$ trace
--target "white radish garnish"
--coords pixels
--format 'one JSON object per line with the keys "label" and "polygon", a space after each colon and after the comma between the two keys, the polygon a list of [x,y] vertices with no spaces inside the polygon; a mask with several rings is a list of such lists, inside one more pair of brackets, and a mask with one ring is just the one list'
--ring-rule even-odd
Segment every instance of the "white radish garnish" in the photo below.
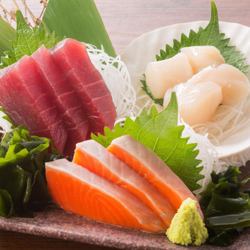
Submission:
{"label": "white radish garnish", "polygon": [[171,58],[162,61],[152,62],[148,64],[145,72],[146,80],[147,84],[155,98],[163,98],[166,91],[171,88],[180,83],[185,82],[193,76],[193,71],[188,59],[185,54],[180,53],[175,56]]}
{"label": "white radish garnish", "polygon": [[134,115],[136,107],[135,102],[136,104],[136,93],[134,88],[131,82],[130,76],[126,65],[119,56],[115,57],[112,57],[105,53],[103,49],[99,49],[92,45],[86,44],[88,54],[94,66],[98,69],[106,83],[108,88],[110,91],[116,108],[117,116],[117,120],[122,119],[125,117]]}
{"label": "white radish garnish", "polygon": [[204,81],[211,81],[215,82],[221,86],[222,88],[223,99],[222,104],[229,105],[235,105],[245,100],[249,94],[250,88],[250,84],[248,79],[246,75],[236,68],[230,65],[226,64],[222,64],[217,67],[209,67],[204,69],[190,79],[190,82],[194,83],[198,83]]}
{"label": "white radish garnish", "polygon": [[193,46],[191,47],[182,48],[180,53],[184,53],[188,58],[191,65],[193,69],[193,72],[196,73],[205,68],[209,66],[217,66],[221,64],[225,63],[225,61],[219,50],[216,47],[212,46]]}

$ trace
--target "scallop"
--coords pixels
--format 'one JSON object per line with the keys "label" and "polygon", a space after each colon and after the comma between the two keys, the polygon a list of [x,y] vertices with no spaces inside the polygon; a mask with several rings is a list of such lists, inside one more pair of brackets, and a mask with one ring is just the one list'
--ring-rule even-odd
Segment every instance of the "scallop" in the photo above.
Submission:
{"label": "scallop", "polygon": [[199,83],[205,81],[211,81],[216,83],[220,85],[222,89],[223,100],[221,104],[230,105],[235,105],[246,99],[249,94],[250,88],[250,84],[248,79],[246,75],[232,65],[222,64],[215,68],[211,67],[205,68],[197,74],[192,77],[189,81],[192,83]]}
{"label": "scallop", "polygon": [[169,59],[164,60],[155,62],[150,62],[147,66],[145,73],[147,84],[151,91],[154,97],[159,98],[163,98],[166,91],[171,88],[180,83],[185,82],[193,76],[193,71],[188,59],[186,55],[182,53],[180,53],[175,56]]}
{"label": "scallop", "polygon": [[188,58],[191,65],[193,69],[193,72],[196,73],[205,68],[208,66],[217,66],[221,64],[225,63],[225,61],[219,50],[216,47],[212,46],[193,46],[191,47],[182,48],[180,53],[184,53]]}
{"label": "scallop", "polygon": [[183,84],[184,86],[178,98],[180,113],[181,118],[187,123],[192,126],[198,124],[204,123],[210,121],[221,103],[223,98],[222,93],[222,88],[217,84],[213,82],[209,81],[204,81],[206,82],[201,82],[197,84],[187,83]]}

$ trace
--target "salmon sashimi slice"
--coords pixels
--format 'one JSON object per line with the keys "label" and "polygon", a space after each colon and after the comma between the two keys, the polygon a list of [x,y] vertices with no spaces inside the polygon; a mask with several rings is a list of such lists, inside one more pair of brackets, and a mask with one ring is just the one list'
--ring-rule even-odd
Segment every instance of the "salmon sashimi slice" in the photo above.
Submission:
{"label": "salmon sashimi slice", "polygon": [[174,208],[178,209],[184,200],[189,197],[196,200],[195,196],[193,194],[178,176],[152,151],[131,137],[127,135],[114,139],[108,148],[108,152],[109,151],[122,161],[132,168],[138,173],[143,176],[153,185],[164,195],[166,199],[169,199]]}
{"label": "salmon sashimi slice", "polygon": [[156,215],[134,196],[124,189],[98,176],[84,168],[82,168],[71,162],[65,159],[62,159],[46,163],[46,177],[50,193],[53,199],[59,206],[67,211],[71,212],[102,222],[117,225],[124,227],[138,229],[151,232],[162,232],[164,229],[161,222]]}
{"label": "salmon sashimi slice", "polygon": [[167,228],[170,224],[172,219],[176,211],[175,210],[164,196],[144,178],[142,177],[132,169],[114,156],[114,155],[109,152],[101,145],[95,141],[89,140],[77,144],[73,160],[75,163],[84,167],[98,175],[126,189],[147,205],[151,210],[160,217]]}

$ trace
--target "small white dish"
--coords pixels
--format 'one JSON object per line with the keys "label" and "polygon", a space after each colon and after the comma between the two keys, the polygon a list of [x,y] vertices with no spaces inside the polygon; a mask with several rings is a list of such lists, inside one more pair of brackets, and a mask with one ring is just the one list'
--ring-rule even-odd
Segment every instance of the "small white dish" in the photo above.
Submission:
{"label": "small white dish", "polygon": [[[139,100],[145,95],[141,90],[141,85],[140,81],[145,70],[145,68],[148,62],[155,60],[155,55],[160,53],[160,49],[164,49],[166,44],[172,44],[173,39],[180,39],[180,35],[184,32],[187,36],[191,29],[197,31],[200,26],[205,27],[208,22],[206,21],[198,21],[196,22],[184,23],[176,24],[160,28],[144,34],[132,41],[125,49],[122,55],[122,59],[127,65],[132,81],[137,93],[137,99]],[[215,146],[218,153],[219,158],[228,164],[235,165],[242,165],[246,163],[246,161],[250,160],[250,122],[239,131],[221,142],[220,146]],[[220,29],[224,34],[231,39],[231,44],[236,46],[245,56],[250,65],[250,28],[241,24],[225,22],[220,22]],[[139,101],[137,105],[141,105]],[[247,75],[250,79],[250,74]],[[250,113],[245,115],[250,115]]]}

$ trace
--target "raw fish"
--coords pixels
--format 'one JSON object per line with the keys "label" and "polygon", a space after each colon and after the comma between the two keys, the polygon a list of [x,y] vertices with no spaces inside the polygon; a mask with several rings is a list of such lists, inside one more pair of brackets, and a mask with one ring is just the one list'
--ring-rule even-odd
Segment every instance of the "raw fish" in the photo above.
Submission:
{"label": "raw fish", "polygon": [[86,169],[80,167],[75,164],[70,162],[65,159],[62,159],[46,163],[46,177],[49,190],[54,201],[61,207],[67,211],[75,213],[101,222],[113,224],[125,227],[138,229],[151,232],[160,232],[164,231],[164,227],[161,222],[154,213],[135,197],[124,189],[92,173]]}
{"label": "raw fish", "polygon": [[189,197],[193,199],[196,199],[192,193],[186,186],[183,182],[157,155],[140,143],[135,140],[131,137],[127,135],[114,139],[108,149],[109,151],[133,169],[139,174],[145,178],[153,185],[157,188],[162,195],[164,195],[165,199],[170,201],[173,207],[177,210],[185,199]]}
{"label": "raw fish", "polygon": [[225,63],[225,61],[219,50],[216,47],[212,46],[192,46],[190,47],[182,48],[180,53],[184,53],[187,56],[192,67],[194,73],[196,73],[205,68],[208,66],[217,66],[221,64]]}
{"label": "raw fish", "polygon": [[150,62],[147,66],[145,73],[146,80],[147,84],[155,98],[163,98],[166,91],[171,88],[180,83],[185,82],[193,76],[193,71],[188,59],[186,55],[182,53],[180,53],[175,56],[169,59],[164,60],[155,62]]}
{"label": "raw fish", "polygon": [[49,90],[53,95],[59,111],[62,115],[65,126],[69,135],[64,151],[65,155],[72,156],[74,147],[76,143],[84,140],[88,138],[89,134],[89,123],[87,115],[84,111],[77,93],[76,93],[67,80],[66,76],[62,70],[58,66],[55,62],[51,54],[51,52],[44,47],[40,47],[32,56],[35,60],[43,73],[43,75],[47,80]]}
{"label": "raw fish", "polygon": [[189,82],[193,83],[197,83],[207,81],[211,81],[218,84],[222,87],[222,93],[223,97],[222,104],[229,105],[234,105],[244,101],[249,94],[250,88],[250,84],[248,79],[246,75],[239,70],[233,66],[227,64],[223,64],[216,67],[209,67],[204,69],[190,79]]}
{"label": "raw fish", "polygon": [[110,93],[100,74],[92,64],[88,55],[84,44],[75,40],[71,39],[65,39],[56,47],[53,53],[53,57],[56,62],[63,72],[64,72],[71,87],[77,92],[84,110],[88,116],[91,126],[91,132],[98,133],[98,132],[102,133],[105,126],[112,128],[114,124],[116,116],[116,113],[112,98]]}
{"label": "raw fish", "polygon": [[165,224],[167,228],[168,227],[176,211],[170,204],[166,198],[158,192],[158,190],[154,187],[145,179],[124,163],[118,159],[112,154],[106,150],[103,146],[92,140],[90,140],[77,144],[74,156],[73,162],[86,168],[98,175],[108,180],[113,182],[122,187],[126,189],[147,205],[150,208],[159,216]]}
{"label": "raw fish", "polygon": [[36,62],[31,57],[25,56],[16,63],[4,71],[4,73],[0,79],[0,97],[0,104],[10,116],[16,125],[24,125],[34,134],[40,136],[45,136],[53,139],[54,144],[60,153],[63,153],[64,147],[67,140],[67,132],[63,122],[61,114],[58,111],[53,94],[49,91],[47,82]]}
{"label": "raw fish", "polygon": [[66,156],[73,156],[75,144],[89,138],[91,133],[103,132],[105,126],[112,128],[114,124],[116,116],[116,111],[109,91],[100,74],[90,61],[89,57],[84,44],[72,39],[66,39],[59,44],[56,48],[50,51],[43,47],[37,50],[31,57],[25,56],[13,65],[0,71],[0,104],[16,125],[24,125],[35,135],[48,137],[52,140],[55,147],[60,153]]}

